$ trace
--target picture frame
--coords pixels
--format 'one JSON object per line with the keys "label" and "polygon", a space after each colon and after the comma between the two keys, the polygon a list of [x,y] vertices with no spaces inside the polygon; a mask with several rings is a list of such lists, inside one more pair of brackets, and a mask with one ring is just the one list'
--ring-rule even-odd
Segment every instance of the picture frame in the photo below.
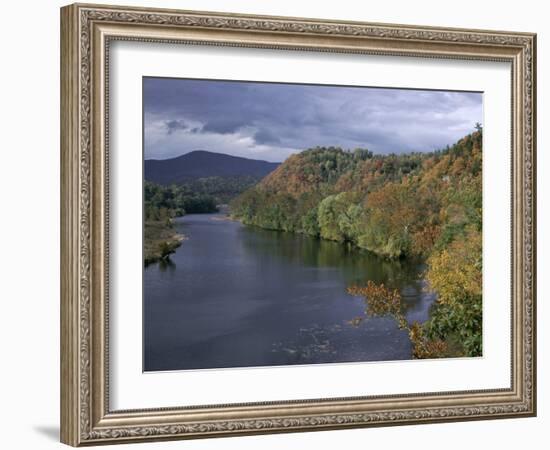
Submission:
{"label": "picture frame", "polygon": [[[536,416],[536,36],[531,33],[443,28],[205,12],[79,4],[61,8],[61,441],[73,446],[289,432],[516,417]],[[203,45],[224,48],[262,49],[269,52],[290,51],[414,58],[419,63],[430,60],[457,60],[473,64],[480,61],[504,62],[510,65],[511,130],[510,217],[511,262],[510,267],[510,384],[507,388],[413,392],[385,395],[364,395],[360,392],[353,396],[267,401],[263,398],[226,404],[159,406],[152,408],[114,410],[111,406],[110,367],[113,363],[110,348],[111,323],[109,288],[113,275],[110,270],[110,217],[109,188],[114,173],[109,170],[109,140],[111,129],[109,105],[110,87],[109,78],[110,46],[117,41],[152,43],[163,45]]]}

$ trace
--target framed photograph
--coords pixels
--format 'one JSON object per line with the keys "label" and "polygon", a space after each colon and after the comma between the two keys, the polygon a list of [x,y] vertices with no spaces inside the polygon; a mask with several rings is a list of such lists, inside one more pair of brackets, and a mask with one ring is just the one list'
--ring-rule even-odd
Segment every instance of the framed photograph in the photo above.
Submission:
{"label": "framed photograph", "polygon": [[529,33],[444,28],[76,4],[61,8],[61,355],[61,441],[69,445],[84,445],[530,416],[536,415],[535,287],[536,35]]}

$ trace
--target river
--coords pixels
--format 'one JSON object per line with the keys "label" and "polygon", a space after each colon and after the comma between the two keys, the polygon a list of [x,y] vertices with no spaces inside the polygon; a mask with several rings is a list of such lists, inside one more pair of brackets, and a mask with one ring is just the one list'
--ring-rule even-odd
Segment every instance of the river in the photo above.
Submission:
{"label": "river", "polygon": [[[435,295],[425,292],[421,265],[399,261],[388,261],[345,245],[296,234],[259,229],[228,220],[221,214],[194,214],[177,219],[175,228],[187,238],[167,262],[148,266],[144,271],[144,371],[151,371],[369,361],[403,360],[411,358],[411,345],[406,331],[400,330],[392,317],[366,317],[364,300],[347,294],[345,287],[370,280],[400,289],[406,309],[406,317],[409,322],[427,320]],[[356,326],[350,324],[350,320],[360,316],[365,318]]]}

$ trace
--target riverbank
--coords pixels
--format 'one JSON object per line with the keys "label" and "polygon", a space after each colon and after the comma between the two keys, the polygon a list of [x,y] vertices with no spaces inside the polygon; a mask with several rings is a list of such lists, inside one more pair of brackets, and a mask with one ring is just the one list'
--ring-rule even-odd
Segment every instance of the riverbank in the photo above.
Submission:
{"label": "riverbank", "polygon": [[[367,306],[366,317],[374,310],[380,311],[380,316],[393,317],[399,325],[400,329],[405,330],[409,335],[413,349],[413,357],[421,359],[456,357],[475,357],[482,356],[482,276],[481,272],[482,256],[481,235],[480,230],[470,225],[464,230],[465,236],[461,239],[456,239],[445,245],[433,246],[430,254],[402,254],[397,257],[392,257],[368,248],[363,248],[354,241],[330,239],[320,234],[312,236],[322,242],[329,242],[357,252],[365,252],[380,259],[380,264],[389,263],[420,266],[425,268],[419,273],[419,280],[426,283],[424,289],[434,295],[434,302],[429,315],[424,322],[410,322],[405,320],[406,302],[402,301],[402,293],[394,279],[389,284],[371,283],[365,285],[366,278],[348,288],[348,293],[363,298]],[[242,224],[259,228],[267,231],[269,228],[256,223],[249,225],[241,218],[234,218]],[[278,229],[273,231],[305,236],[305,232]],[[357,317],[348,322],[356,327],[363,321],[363,317]],[[378,299],[378,306],[373,309],[372,304],[373,291]]]}
{"label": "riverbank", "polygon": [[180,246],[185,239],[187,239],[185,235],[176,232],[174,228],[171,219],[168,223],[165,221],[146,221],[144,224],[144,265],[147,266],[151,264],[167,258],[171,254]]}
{"label": "riverbank", "polygon": [[364,314],[365,306],[363,300],[348,293],[347,288],[368,279],[398,288],[402,293],[407,321],[425,323],[435,296],[422,290],[423,284],[419,280],[423,267],[404,261],[387,261],[366,252],[354,250],[338,243],[298,234],[266,230],[256,227],[243,226],[240,222],[228,220],[221,214],[187,214],[174,222],[175,230],[189,237],[170,257],[170,265],[152,264],[144,272],[144,296],[145,370],[176,370],[205,368],[261,366],[412,359],[412,346],[406,332],[400,329],[391,317],[371,317],[358,327],[348,325],[350,320]]}

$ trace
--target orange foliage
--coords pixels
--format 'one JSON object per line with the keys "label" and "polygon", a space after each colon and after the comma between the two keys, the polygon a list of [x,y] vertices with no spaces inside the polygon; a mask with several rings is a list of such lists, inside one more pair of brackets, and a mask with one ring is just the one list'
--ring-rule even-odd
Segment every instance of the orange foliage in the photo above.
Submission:
{"label": "orange foliage", "polygon": [[430,225],[430,224],[414,232],[412,236],[413,243],[413,247],[412,252],[415,254],[423,255],[427,254],[431,251],[441,232],[441,228],[440,225]]}
{"label": "orange foliage", "polygon": [[400,313],[401,309],[401,297],[397,289],[390,289],[384,286],[384,284],[377,285],[369,279],[366,286],[350,286],[347,290],[350,295],[363,297],[367,304],[367,315],[372,316],[395,315]]}
{"label": "orange foliage", "polygon": [[[404,314],[401,300],[402,300],[399,290],[386,287],[383,283],[378,285],[369,280],[366,286],[360,286],[354,285],[347,288],[349,295],[362,296],[367,306],[366,314],[371,317],[388,315],[394,317],[400,328],[407,330],[413,347],[413,357],[418,359],[429,358],[436,358],[444,356],[448,348],[446,343],[439,339],[430,339],[425,336],[422,325],[416,322],[409,326]],[[360,317],[355,317],[349,323],[354,326],[359,326],[363,319]]]}

